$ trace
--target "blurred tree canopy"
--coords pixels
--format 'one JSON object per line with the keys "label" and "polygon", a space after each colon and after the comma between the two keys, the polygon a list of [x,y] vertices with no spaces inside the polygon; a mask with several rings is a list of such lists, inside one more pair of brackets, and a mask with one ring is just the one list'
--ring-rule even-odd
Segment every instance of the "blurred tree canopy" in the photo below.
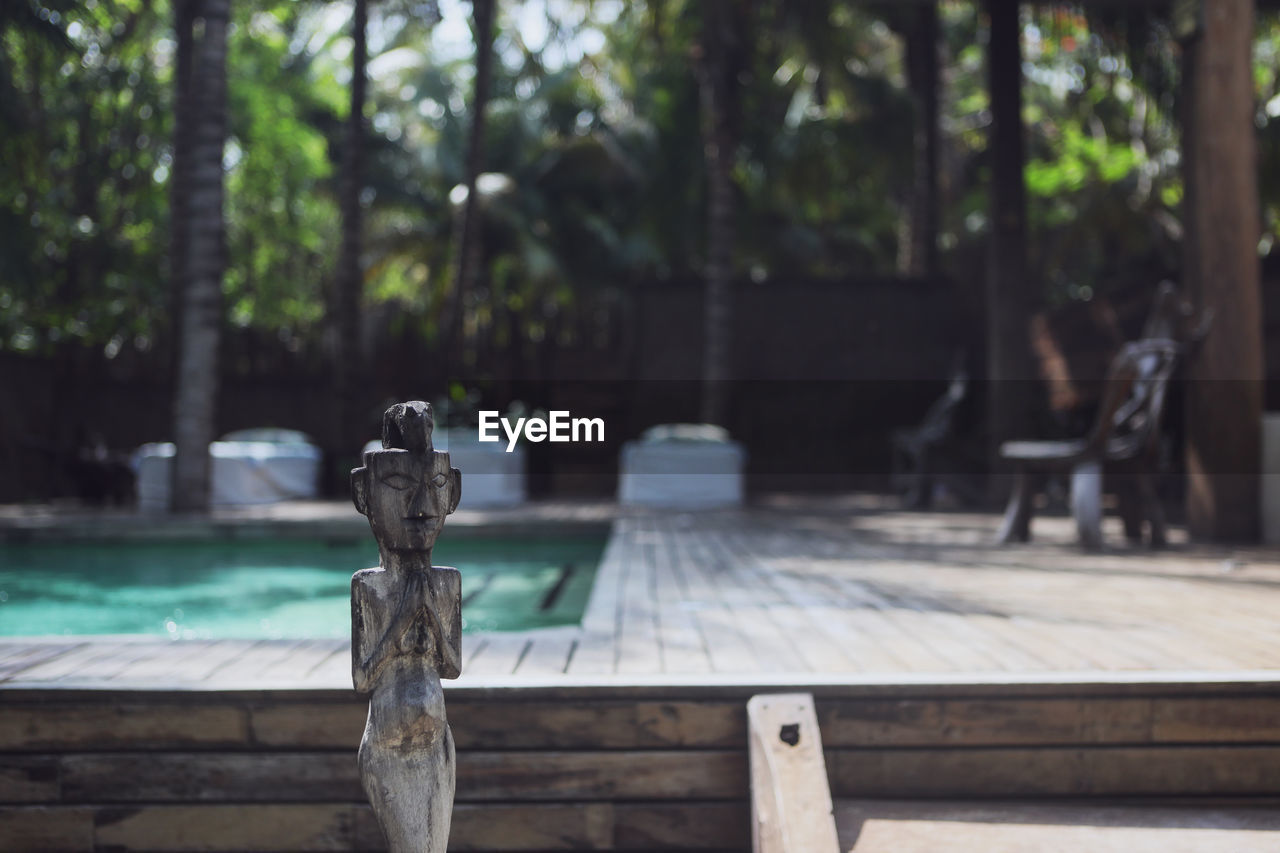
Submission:
{"label": "blurred tree canopy", "polygon": [[[540,339],[586,295],[603,296],[646,281],[697,276],[705,261],[705,180],[696,78],[697,4],[691,0],[522,2],[499,2],[492,93],[478,194],[482,269],[464,307],[470,339]],[[72,341],[103,349],[107,356],[150,349],[173,338],[166,254],[174,44],[170,6],[162,0],[11,0],[0,11],[0,349],[42,353]],[[763,283],[798,275],[842,279],[892,274],[911,186],[912,105],[905,72],[901,7],[877,2],[755,0],[740,88],[740,146],[733,169],[737,222],[734,261],[737,273]],[[1153,11],[1061,6],[1024,7],[1022,14],[1032,270],[1046,304],[1084,299],[1136,280],[1152,281],[1177,269],[1179,224],[1178,49],[1169,22]],[[228,62],[231,132],[226,149],[227,323],[278,338],[288,348],[320,350],[329,318],[339,233],[335,188],[350,75],[350,4],[333,0],[235,2]],[[467,18],[463,4],[386,0],[370,4],[370,133],[365,170],[365,302],[372,322],[431,337],[441,335],[468,127],[472,57],[440,34]],[[941,233],[943,267],[963,277],[986,230],[984,20],[974,3],[941,2]],[[1264,230],[1261,252],[1270,252],[1280,226],[1280,20],[1260,14],[1255,56]]]}

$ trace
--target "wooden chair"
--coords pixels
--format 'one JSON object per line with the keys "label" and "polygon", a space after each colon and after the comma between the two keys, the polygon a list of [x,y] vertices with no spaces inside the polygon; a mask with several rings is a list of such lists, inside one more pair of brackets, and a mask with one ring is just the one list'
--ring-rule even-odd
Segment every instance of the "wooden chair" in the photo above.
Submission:
{"label": "wooden chair", "polygon": [[937,451],[942,444],[953,437],[955,413],[968,394],[969,378],[960,356],[946,391],[930,406],[921,422],[915,427],[896,429],[891,433],[892,460],[891,483],[893,489],[901,494],[906,507],[912,509],[925,509],[931,504]]}
{"label": "wooden chair", "polygon": [[1128,539],[1141,540],[1144,521],[1149,527],[1149,542],[1153,548],[1165,544],[1165,524],[1155,485],[1161,415],[1169,382],[1182,347],[1168,338],[1152,338],[1126,344],[1114,358],[1108,372],[1097,419],[1088,437],[1077,440],[1053,441],[1010,441],[1001,445],[1000,455],[1015,464],[1015,484],[999,533],[999,542],[1029,541],[1034,498],[1050,474],[1071,472],[1071,505],[1081,543],[1087,550],[1101,547],[1102,488],[1104,472],[1120,484],[1121,511]]}

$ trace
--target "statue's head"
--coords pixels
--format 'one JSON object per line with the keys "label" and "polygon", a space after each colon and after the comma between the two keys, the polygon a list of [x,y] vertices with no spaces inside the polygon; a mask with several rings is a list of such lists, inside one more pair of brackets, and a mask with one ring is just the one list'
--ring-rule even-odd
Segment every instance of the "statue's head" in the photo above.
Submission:
{"label": "statue's head", "polygon": [[448,515],[456,509],[461,493],[460,472],[450,466],[448,453],[435,451],[432,445],[433,417],[430,405],[421,400],[393,405],[384,412],[381,449],[364,453],[364,466],[351,472],[352,497],[357,510],[366,516],[381,549],[395,551],[430,551]]}

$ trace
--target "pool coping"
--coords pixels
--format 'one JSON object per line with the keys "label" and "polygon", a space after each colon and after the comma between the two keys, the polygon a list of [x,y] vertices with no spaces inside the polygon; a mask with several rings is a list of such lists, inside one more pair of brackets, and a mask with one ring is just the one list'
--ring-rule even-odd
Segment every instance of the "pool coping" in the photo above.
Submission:
{"label": "pool coping", "polygon": [[[119,508],[92,509],[57,505],[0,505],[0,544],[64,542],[199,541],[316,538],[329,541],[359,539],[370,536],[367,520],[347,501],[295,501],[258,506],[215,509],[207,514],[166,514]],[[620,507],[608,501],[530,502],[516,507],[460,509],[448,520],[446,535],[451,538],[528,538],[552,535],[607,535]]]}

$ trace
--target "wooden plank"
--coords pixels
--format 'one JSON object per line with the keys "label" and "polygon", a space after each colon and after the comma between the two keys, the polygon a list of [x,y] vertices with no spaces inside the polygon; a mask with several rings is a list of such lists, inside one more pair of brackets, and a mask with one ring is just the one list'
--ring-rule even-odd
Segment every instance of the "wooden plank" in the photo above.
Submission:
{"label": "wooden plank", "polygon": [[664,672],[710,672],[712,668],[706,641],[689,607],[688,581],[679,563],[679,556],[673,546],[674,537],[668,533],[655,549],[654,578],[656,605],[657,642]]}
{"label": "wooden plank", "polygon": [[640,752],[609,751],[597,752],[460,752],[457,761],[457,801],[554,800],[590,801],[638,799],[645,800],[722,799],[746,797],[747,768],[743,755],[739,751],[655,750]]}
{"label": "wooden plank", "polygon": [[145,747],[230,747],[248,745],[248,714],[244,708],[221,704],[193,705],[149,704],[136,700],[119,704],[58,706],[54,705],[0,705],[0,749],[19,752],[50,750],[96,750]]}
{"label": "wooden plank", "polygon": [[722,563],[707,560],[702,546],[692,532],[675,538],[675,553],[682,571],[689,582],[693,618],[700,633],[704,638],[713,671],[721,673],[746,673],[762,671],[763,666],[748,638],[749,627],[738,620],[726,601],[732,593],[732,585],[724,589],[713,576],[717,572],[725,572],[728,567]]}
{"label": "wooden plank", "polygon": [[474,701],[449,703],[448,710],[458,748],[519,749],[641,749],[682,747],[697,748],[738,748],[745,737],[745,711],[739,702],[651,701],[623,701],[558,702],[536,701],[517,703]]}
{"label": "wooden plank", "polygon": [[88,851],[94,849],[94,811],[88,808],[0,807],[0,849],[12,853],[46,853],[50,851]]}
{"label": "wooden plank", "polygon": [[[47,756],[0,755],[0,803],[50,803],[59,801],[61,793],[57,759]],[[1,844],[0,849],[5,849]]]}
{"label": "wooden plank", "polygon": [[[105,666],[96,677],[121,684],[174,683],[201,681],[210,673],[254,649],[266,647],[266,641],[243,640],[220,640],[216,641],[167,641],[150,644],[132,655],[119,657],[113,665]],[[259,670],[255,666],[252,671],[256,677]]]}
{"label": "wooden plank", "polygon": [[848,613],[836,608],[828,608],[807,594],[807,584],[795,576],[783,579],[758,548],[752,548],[752,537],[721,533],[723,547],[731,549],[742,571],[754,575],[759,583],[777,597],[777,603],[768,607],[769,615],[789,639],[804,664],[802,668],[817,672],[830,671],[857,671],[863,664],[848,648],[851,634],[841,628],[848,619]]}
{"label": "wooden plank", "polygon": [[571,655],[579,642],[580,630],[575,626],[568,626],[561,628],[547,628],[528,632],[532,644],[520,662],[516,672],[520,675],[559,675],[564,673],[569,663]]}
{"label": "wooden plank", "polygon": [[357,742],[344,752],[278,753],[213,752],[209,753],[158,752],[104,753],[63,756],[60,761],[63,800],[69,803],[165,803],[198,801],[221,802],[363,802],[364,795],[360,785],[356,756]]}
{"label": "wooden plank", "polygon": [[0,664],[0,681],[10,680],[20,676],[26,671],[61,656],[74,653],[85,648],[88,644],[81,642],[69,645],[37,643],[17,651]]}
{"label": "wooden plank", "polygon": [[624,548],[621,560],[622,581],[618,611],[617,644],[615,670],[630,674],[649,674],[662,672],[662,661],[657,633],[657,608],[655,582],[653,572],[654,546],[659,534],[651,530],[646,530],[641,541],[630,540],[629,547]]}
{"label": "wooden plank", "polygon": [[525,632],[502,633],[493,632],[485,634],[485,645],[475,653],[469,664],[469,670],[464,672],[464,677],[491,676],[505,676],[514,674],[522,658],[531,645],[531,641]]}
{"label": "wooden plank", "polygon": [[752,849],[757,853],[840,853],[820,734],[812,696],[808,694],[767,694],[754,697],[747,704],[752,806]]}
{"label": "wooden plank", "polygon": [[117,665],[123,656],[127,661],[130,652],[134,656],[154,653],[152,644],[132,643],[123,643],[116,641],[98,640],[77,646],[64,653],[23,670],[20,676],[27,681],[47,681],[54,682],[67,677],[80,675],[101,676],[105,666],[112,669],[114,661]]}
{"label": "wooden plank", "polygon": [[803,671],[803,658],[796,650],[794,641],[771,616],[771,609],[778,603],[776,594],[751,573],[740,567],[735,554],[724,547],[717,532],[712,530],[701,530],[692,536],[694,557],[704,566],[716,589],[716,600],[722,604],[722,612],[735,622],[747,655],[741,669],[747,672],[770,671]]}
{"label": "wooden plank", "polygon": [[1153,707],[1184,702],[1189,700],[1113,699],[1050,699],[1011,697],[1007,699],[916,699],[819,702],[818,711],[826,747],[889,746],[967,746],[1148,743],[1153,740]]}
{"label": "wooden plank", "polygon": [[[288,660],[306,646],[306,640],[281,640],[277,641],[262,641],[245,650],[242,656],[232,657],[205,674],[202,680],[204,686],[234,688],[247,683],[279,683],[279,679],[263,677],[258,674],[270,671],[282,662]],[[126,671],[120,676],[121,680],[130,680],[130,673]]]}
{"label": "wooden plank", "polygon": [[337,851],[357,849],[355,812],[362,806],[329,804],[247,805],[151,805],[121,808],[98,808],[95,815],[94,842],[95,846],[140,851],[197,851],[220,850],[289,851]]}
{"label": "wooden plank", "polygon": [[[352,690],[350,701],[341,703],[299,702],[287,702],[253,705],[249,712],[249,723],[253,742],[265,747],[314,748],[344,748],[360,742],[368,714],[368,701],[357,696]],[[446,714],[454,711],[453,703],[448,704]]]}
{"label": "wooden plank", "polygon": [[349,641],[343,641],[338,647],[333,649],[328,656],[321,659],[304,675],[304,683],[324,688],[339,689],[346,688],[352,684],[352,666]]}
{"label": "wooden plank", "polygon": [[1280,698],[1264,697],[1248,697],[1230,701],[1216,701],[1209,699],[1191,699],[1154,701],[1152,722],[1153,740],[1172,742],[1280,742]]}
{"label": "wooden plank", "polygon": [[[273,802],[364,802],[356,760],[356,743],[341,752],[268,753],[254,752],[171,753],[143,752],[75,754],[60,757],[61,788],[47,766],[14,766],[14,776],[35,774],[46,781],[38,801],[76,803]],[[565,801],[722,799],[743,798],[747,795],[745,757],[738,751],[669,750],[568,752],[522,751],[502,752],[461,750],[457,757],[457,802],[561,800]]]}
{"label": "wooden plank", "polygon": [[748,849],[750,844],[750,807],[747,799],[731,802],[659,803],[650,804],[620,803],[614,805],[615,825],[614,850],[699,850],[740,851]]}
{"label": "wooden plank", "polygon": [[[1280,743],[1280,696],[1221,696],[1049,697],[1019,695],[1015,684],[1007,697],[819,699],[816,707],[827,748],[882,746],[975,746],[1230,743]],[[723,748],[738,746],[745,736],[745,712],[734,694],[721,699],[671,701],[567,698],[562,702],[540,698],[514,702],[450,697],[447,708],[458,748],[523,749],[638,749],[672,747]],[[252,742],[265,746],[308,748],[343,748],[359,741],[367,712],[367,705],[353,694],[349,702],[285,702],[251,706]],[[83,740],[68,747],[86,749]],[[0,705],[0,723],[8,711]]]}
{"label": "wooden plank", "polygon": [[294,683],[306,680],[312,670],[336,653],[346,651],[346,661],[349,665],[350,643],[349,639],[318,638],[304,640],[292,647],[287,655],[278,659],[273,663],[261,666],[256,672],[257,679],[289,683]]}
{"label": "wooden plank", "polygon": [[451,850],[468,851],[490,850],[515,851],[544,851],[574,849],[610,849],[613,845],[615,808],[609,803],[549,804],[535,806],[487,805],[458,804],[454,808],[449,846]]}
{"label": "wooden plank", "polygon": [[1082,850],[1116,853],[1258,853],[1280,849],[1280,819],[1273,810],[1140,807],[985,803],[842,801],[835,805],[844,850],[854,853],[930,853],[937,850],[1026,850],[1049,851]]}
{"label": "wooden plank", "polygon": [[1280,796],[1280,746],[1155,746],[1151,747],[1069,748],[945,749],[827,750],[827,759],[833,791],[836,797],[1033,797],[1056,796]]}
{"label": "wooden plank", "polygon": [[[0,849],[7,851],[87,850],[97,849],[267,851],[290,850],[382,850],[386,847],[368,806],[333,803],[308,805],[223,804],[196,806],[146,805],[130,808],[106,807],[0,807]],[[582,849],[740,851],[747,845],[748,806],[745,801],[729,803],[456,804],[452,821],[449,849],[461,851],[546,851]]]}

